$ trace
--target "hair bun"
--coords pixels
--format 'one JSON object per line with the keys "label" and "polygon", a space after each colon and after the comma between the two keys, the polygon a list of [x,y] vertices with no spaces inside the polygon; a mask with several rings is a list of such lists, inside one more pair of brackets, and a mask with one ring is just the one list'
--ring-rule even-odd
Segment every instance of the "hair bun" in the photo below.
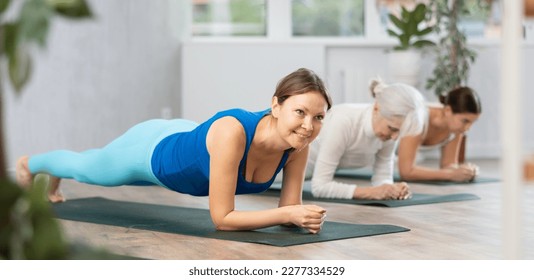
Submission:
{"label": "hair bun", "polygon": [[382,92],[385,86],[385,85],[383,81],[380,77],[378,77],[371,80],[369,87],[372,97],[375,98],[377,93],[378,93]]}
{"label": "hair bun", "polygon": [[446,104],[447,102],[447,96],[443,94],[440,94],[438,97],[439,102],[444,105],[448,105]]}

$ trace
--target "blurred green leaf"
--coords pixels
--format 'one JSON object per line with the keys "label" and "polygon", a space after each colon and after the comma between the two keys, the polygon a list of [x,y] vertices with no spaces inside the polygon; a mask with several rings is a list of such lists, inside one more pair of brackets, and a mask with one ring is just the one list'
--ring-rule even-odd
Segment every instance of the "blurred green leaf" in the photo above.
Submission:
{"label": "blurred green leaf", "polygon": [[0,42],[3,46],[4,50],[8,57],[13,56],[17,47],[18,43],[18,24],[16,23],[9,23],[2,26],[3,34],[5,40],[1,42]]}
{"label": "blurred green leaf", "polygon": [[87,18],[92,16],[91,10],[89,8],[85,0],[47,0],[48,5],[50,5],[58,14],[69,18],[76,19]]}
{"label": "blurred green leaf", "polygon": [[427,40],[421,40],[414,42],[413,45],[419,48],[426,47],[436,46],[435,45],[435,43],[431,41]]}
{"label": "blurred green leaf", "polygon": [[5,52],[5,26],[4,24],[0,24],[0,58]]}
{"label": "blurred green leaf", "polygon": [[392,30],[389,30],[388,28],[387,32],[390,36],[395,37],[399,37],[401,36]]}
{"label": "blurred green leaf", "polygon": [[42,0],[27,0],[24,4],[21,10],[19,21],[19,40],[26,42],[35,42],[42,46],[46,45],[45,44],[48,33],[50,19],[53,15],[53,10]]}
{"label": "blurred green leaf", "polygon": [[10,0],[0,0],[0,14],[4,12],[6,10],[10,3]]}
{"label": "blurred green leaf", "polygon": [[8,54],[8,60],[9,76],[14,88],[18,94],[20,93],[23,87],[29,79],[31,72],[31,68],[32,64],[30,55],[25,48],[17,48],[13,54]]}
{"label": "blurred green leaf", "polygon": [[401,6],[401,17],[403,18],[407,18],[411,16],[411,12],[407,10],[404,6]]}
{"label": "blurred green leaf", "polygon": [[4,180],[0,182],[0,259],[63,259],[67,258],[68,248],[63,238],[57,221],[54,216],[52,209],[46,197],[48,181],[37,177],[34,184],[30,190],[24,190],[12,182]]}
{"label": "blurred green leaf", "polygon": [[13,183],[2,178],[0,181],[0,259],[13,259],[13,256],[21,255],[22,249],[22,242],[17,242],[16,238],[20,237],[19,230],[17,230],[21,220],[20,213],[15,210],[21,208],[16,206],[19,202],[20,198],[24,196],[24,191]]}
{"label": "blurred green leaf", "polygon": [[427,6],[421,3],[416,6],[416,7],[413,11],[413,18],[416,23],[420,23],[421,22],[425,19],[427,11]]}
{"label": "blurred green leaf", "polygon": [[67,249],[61,233],[59,227],[47,198],[48,186],[48,176],[42,175],[36,177],[33,185],[30,191],[28,192],[30,205],[29,214],[34,233],[29,241],[31,246],[26,246],[26,256],[30,259],[60,259],[65,258],[66,252]]}
{"label": "blurred green leaf", "polygon": [[432,27],[428,27],[424,29],[417,32],[416,35],[420,37],[425,36],[432,32],[433,30],[433,28]]}
{"label": "blurred green leaf", "polygon": [[393,14],[389,14],[389,18],[390,20],[398,29],[403,30],[404,28],[404,22],[400,19],[394,15]]}

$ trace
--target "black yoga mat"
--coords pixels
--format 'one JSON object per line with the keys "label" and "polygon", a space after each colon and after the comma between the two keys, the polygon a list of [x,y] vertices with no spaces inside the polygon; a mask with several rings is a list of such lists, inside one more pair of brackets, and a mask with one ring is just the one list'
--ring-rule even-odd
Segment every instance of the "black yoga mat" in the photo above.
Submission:
{"label": "black yoga mat", "polygon": [[365,225],[361,224],[351,224],[326,221],[320,233],[316,234],[310,234],[302,228],[277,226],[253,231],[237,231],[231,232],[217,231],[211,221],[209,211],[204,209],[186,208],[180,207],[111,200],[97,197],[69,200],[63,203],[54,204],[53,208],[58,218],[62,219],[140,229],[202,237],[278,246],[287,246],[343,239],[409,231],[407,228],[392,225],[380,224]]}
{"label": "black yoga mat", "polygon": [[[491,183],[500,181],[499,179],[493,178],[480,177],[476,177],[473,181],[465,182],[439,181],[441,180],[426,180],[406,181],[409,182],[421,184],[436,185],[442,186],[449,185],[468,184]],[[372,171],[368,170],[350,169],[340,169],[335,172],[335,177],[352,179],[367,180],[371,181],[372,175]],[[394,181],[397,182],[402,181],[396,172],[394,175]]]}
{"label": "black yoga mat", "polygon": [[[417,193],[413,193],[412,198],[404,200],[365,200],[343,199],[319,198],[314,197],[311,192],[311,181],[305,181],[303,190],[302,199],[309,201],[316,201],[336,203],[351,204],[375,206],[390,207],[397,207],[415,205],[439,203],[458,201],[473,200],[480,199],[479,197],[473,194],[466,193],[462,193],[443,195],[438,195]],[[280,189],[281,187],[279,183],[275,183],[266,191],[262,193],[262,195],[273,196],[280,196]]]}

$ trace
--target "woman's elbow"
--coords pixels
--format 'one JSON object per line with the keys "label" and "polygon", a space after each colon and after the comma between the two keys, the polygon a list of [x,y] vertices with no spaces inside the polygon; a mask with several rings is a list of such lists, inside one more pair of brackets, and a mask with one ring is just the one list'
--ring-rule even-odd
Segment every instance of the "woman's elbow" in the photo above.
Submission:
{"label": "woman's elbow", "polygon": [[413,171],[414,171],[414,168],[399,168],[399,175],[401,180],[413,180],[417,179]]}
{"label": "woman's elbow", "polygon": [[217,225],[216,223],[215,228],[218,231],[233,231],[236,230],[232,228],[224,225]]}
{"label": "woman's elbow", "polygon": [[214,225],[216,230],[219,231],[232,231],[236,230],[235,228],[229,225],[228,224],[225,220],[224,217],[212,217],[212,222]]}

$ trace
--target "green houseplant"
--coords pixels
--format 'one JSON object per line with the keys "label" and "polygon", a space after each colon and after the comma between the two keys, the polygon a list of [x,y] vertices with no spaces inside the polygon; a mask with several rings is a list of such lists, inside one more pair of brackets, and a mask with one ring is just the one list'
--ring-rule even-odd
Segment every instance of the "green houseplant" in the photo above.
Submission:
{"label": "green houseplant", "polygon": [[[0,259],[65,259],[80,258],[80,252],[73,253],[73,246],[68,245],[63,239],[59,226],[45,197],[47,180],[39,176],[30,190],[21,189],[7,177],[6,158],[4,147],[3,114],[2,109],[3,87],[2,81],[7,80],[11,84],[16,93],[20,94],[25,84],[29,81],[32,69],[31,50],[33,45],[45,47],[50,21],[56,16],[61,16],[72,19],[79,19],[91,17],[91,12],[85,0],[28,0],[22,1],[0,0]],[[9,9],[21,7],[15,19],[6,20],[5,15]],[[87,258],[98,258],[96,255],[83,255]],[[10,5],[16,2],[21,6]],[[82,250],[84,254],[89,250]]]}
{"label": "green houseplant", "polygon": [[[449,1],[437,0],[430,0],[429,7],[432,11],[436,21],[435,32],[438,37],[438,43],[435,51],[436,55],[435,64],[432,74],[426,81],[426,89],[433,90],[437,96],[445,94],[451,90],[460,86],[465,86],[468,81],[470,66],[476,61],[476,51],[468,46],[466,42],[466,36],[459,26],[460,17],[470,14],[469,5],[474,1],[460,0],[453,0]],[[482,0],[478,0],[475,4],[482,9],[488,9],[492,1]]]}
{"label": "green houseplant", "polygon": [[418,3],[411,11],[402,5],[399,16],[392,13],[388,15],[389,19],[394,26],[386,31],[389,35],[398,39],[398,44],[388,53],[388,66],[391,82],[401,82],[409,84],[415,87],[419,87],[419,81],[422,52],[423,48],[436,45],[431,41],[424,38],[433,31],[433,26],[428,26],[426,21],[428,10],[427,6],[422,3]]}
{"label": "green houseplant", "polygon": [[[425,89],[433,90],[437,97],[445,95],[450,91],[461,86],[467,86],[470,68],[476,59],[476,51],[468,47],[465,33],[460,29],[459,25],[460,17],[465,16],[470,14],[469,4],[473,5],[473,1],[463,0],[451,0],[447,1],[439,0],[430,0],[429,7],[432,11],[436,22],[435,31],[439,39],[435,52],[436,56],[434,69],[431,76],[427,78]],[[464,135],[460,148],[459,155],[459,161],[463,163],[466,152],[466,136]],[[481,9],[488,11],[491,5],[491,0],[477,0],[475,4]]]}
{"label": "green houseplant", "polygon": [[393,50],[407,50],[412,48],[419,49],[430,46],[435,46],[434,42],[433,42],[424,38],[433,31],[433,26],[427,26],[421,29],[421,25],[425,20],[428,12],[427,5],[420,3],[412,10],[408,10],[403,6],[401,9],[400,17],[390,13],[388,16],[390,20],[396,28],[398,30],[388,29],[387,31],[389,35],[398,38],[399,42],[399,45],[395,46]]}

